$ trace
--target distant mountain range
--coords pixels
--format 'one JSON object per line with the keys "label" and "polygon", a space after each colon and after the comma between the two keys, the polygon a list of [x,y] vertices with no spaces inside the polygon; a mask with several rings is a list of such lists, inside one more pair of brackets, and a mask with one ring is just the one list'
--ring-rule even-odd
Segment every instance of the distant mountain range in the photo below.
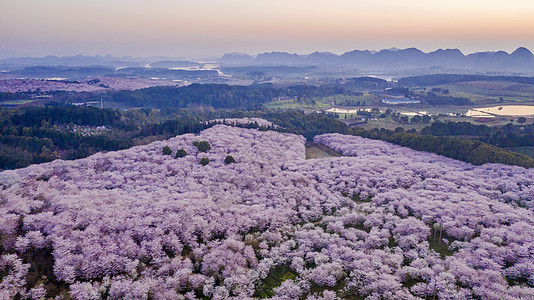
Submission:
{"label": "distant mountain range", "polygon": [[[383,72],[393,72],[401,70],[419,70],[415,74],[438,73],[469,73],[478,72],[515,75],[525,74],[534,75],[534,54],[526,48],[521,47],[511,53],[503,51],[491,52],[479,52],[466,55],[457,49],[441,49],[426,53],[416,48],[399,49],[393,48],[378,51],[362,50],[355,50],[339,55],[327,52],[316,52],[306,55],[283,52],[268,52],[253,56],[241,53],[227,53],[216,61],[224,67],[244,67],[249,68],[259,66],[273,68],[280,68],[280,66],[301,67],[313,67],[317,70],[322,70],[323,74],[342,74],[344,69],[352,72],[356,70],[361,73]],[[26,71],[18,72],[28,68],[32,70],[36,67],[89,67],[108,68],[118,70],[126,68],[146,69],[203,69],[203,63],[160,57],[142,58],[102,56],[88,56],[79,55],[59,57],[57,56],[8,58],[0,60],[0,71],[20,73],[19,75],[25,75]]]}
{"label": "distant mountain range", "polygon": [[534,72],[534,56],[531,51],[521,46],[511,54],[503,51],[491,52],[481,52],[465,55],[458,49],[440,49],[432,52],[426,53],[416,48],[399,49],[395,48],[382,50],[377,52],[366,50],[355,50],[338,55],[327,52],[316,52],[306,55],[293,54],[285,52],[273,52],[260,54],[255,57],[246,54],[230,53],[223,55],[218,61],[224,65],[311,65],[340,66],[371,70],[384,69],[445,68],[484,71]]}

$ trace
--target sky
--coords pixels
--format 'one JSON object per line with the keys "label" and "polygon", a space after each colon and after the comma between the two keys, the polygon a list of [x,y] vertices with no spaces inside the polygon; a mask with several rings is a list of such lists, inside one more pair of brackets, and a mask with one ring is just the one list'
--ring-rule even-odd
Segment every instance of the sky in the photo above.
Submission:
{"label": "sky", "polygon": [[384,0],[125,0],[0,0],[0,58],[27,56],[66,55],[103,55],[143,57],[158,56],[196,58],[216,57],[229,52],[256,54],[264,52],[283,51],[302,54],[323,51],[339,54],[356,49],[377,50],[394,47],[401,48],[416,47],[426,52],[442,48],[457,48],[466,53],[503,50],[510,52],[521,46],[534,50],[534,0],[450,0],[446,1]]}

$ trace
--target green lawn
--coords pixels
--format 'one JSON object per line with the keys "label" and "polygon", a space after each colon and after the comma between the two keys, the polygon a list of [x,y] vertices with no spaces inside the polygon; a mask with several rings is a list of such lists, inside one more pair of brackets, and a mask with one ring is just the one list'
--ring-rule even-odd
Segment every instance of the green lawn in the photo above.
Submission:
{"label": "green lawn", "polygon": [[268,108],[287,109],[326,109],[333,106],[327,102],[324,98],[315,98],[311,100],[314,100],[315,104],[310,103],[310,101],[306,100],[298,101],[294,99],[283,100],[279,101],[278,100],[272,101],[264,105]]}
{"label": "green lawn", "polygon": [[35,100],[12,100],[8,101],[4,101],[0,102],[0,106],[13,106],[27,104],[32,102]]}
{"label": "green lawn", "polygon": [[260,286],[256,289],[254,297],[265,298],[270,298],[274,296],[274,289],[282,284],[282,282],[288,279],[294,280],[297,276],[297,275],[289,266],[285,265],[281,265],[271,269],[268,276],[261,282]]}
{"label": "green lawn", "polygon": [[333,150],[323,145],[312,143],[314,142],[307,142],[306,145],[306,159],[328,158],[329,157],[338,157],[342,155]]}
{"label": "green lawn", "polygon": [[368,130],[370,129],[379,128],[383,128],[391,130],[395,130],[398,127],[403,127],[405,131],[411,129],[415,129],[419,131],[426,126],[430,126],[430,123],[426,124],[420,123],[415,123],[401,124],[392,120],[393,119],[387,118],[383,118],[385,119],[369,120],[367,124],[359,126],[360,127]]}
{"label": "green lawn", "polygon": [[465,97],[470,99],[477,104],[494,103],[500,103],[500,97],[505,101],[501,104],[519,104],[533,101],[534,89],[534,85],[512,83],[508,82],[472,81],[474,82],[463,82],[451,84],[432,86],[427,87],[426,91],[429,91],[434,88],[448,89],[451,96],[460,97]]}
{"label": "green lawn", "polygon": [[[428,237],[428,241],[430,245],[431,250],[432,249],[439,254],[443,258],[453,255],[455,251],[450,249],[449,250],[449,246],[454,240],[453,238],[448,236],[443,232],[441,234],[441,239],[440,241],[440,236],[439,231],[437,231],[431,230],[432,234]],[[443,239],[448,241],[448,243],[443,242]]]}
{"label": "green lawn", "polygon": [[[433,121],[429,123],[415,123],[401,124],[395,121],[390,118],[383,118],[385,119],[369,120],[367,124],[358,126],[365,129],[383,128],[391,130],[394,130],[398,127],[403,127],[405,131],[412,129],[419,131],[423,128],[431,125]],[[444,122],[450,121],[453,122],[468,122],[477,125],[483,124],[489,126],[505,125],[510,122],[508,118],[500,118],[502,117],[493,118],[488,122],[478,122],[476,118],[468,117],[464,117],[448,116],[446,117],[439,117],[439,121]]]}
{"label": "green lawn", "polygon": [[361,96],[340,94],[324,97],[317,97],[312,100],[316,103],[312,105],[309,100],[305,100],[299,101],[293,99],[281,100],[282,101],[275,100],[264,105],[268,108],[297,109],[327,109],[334,106],[355,106],[355,103],[360,102],[360,106],[367,106],[371,107],[374,105],[380,105],[380,99],[375,95],[369,94],[365,94]]}

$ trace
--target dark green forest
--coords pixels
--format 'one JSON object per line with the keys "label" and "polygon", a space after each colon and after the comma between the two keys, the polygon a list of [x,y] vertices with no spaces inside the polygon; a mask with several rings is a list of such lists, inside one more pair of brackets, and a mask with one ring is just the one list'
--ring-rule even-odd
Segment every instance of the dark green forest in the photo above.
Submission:
{"label": "dark green forest", "polygon": [[[18,109],[6,109],[0,108],[0,169],[13,169],[27,166],[31,164],[50,161],[57,158],[66,159],[73,159],[82,158],[100,151],[111,151],[128,148],[135,145],[184,133],[199,132],[209,126],[205,121],[218,116],[212,113],[177,111],[171,112],[158,112],[151,109],[123,111],[90,107],[72,107],[29,107]],[[143,140],[148,137],[153,137],[153,139]]]}
{"label": "dark green forest", "polygon": [[276,87],[271,84],[259,84],[247,86],[235,86],[223,84],[193,84],[185,87],[154,87],[136,90],[111,91],[106,93],[78,93],[74,95],[65,94],[56,96],[55,101],[65,104],[76,102],[91,101],[102,99],[106,103],[116,103],[128,107],[148,107],[161,109],[174,108],[193,108],[234,109],[244,109],[251,110],[256,109],[278,97],[288,97],[300,99],[306,99],[344,93],[344,89],[342,85],[326,84],[318,87],[305,85],[300,85],[281,87]]}
{"label": "dark green forest", "polygon": [[[102,100],[111,107],[139,108],[146,107],[161,109],[176,108],[199,108],[256,110],[277,98],[289,98],[314,104],[314,98],[318,98],[337,95],[362,95],[362,90],[378,96],[386,94],[394,96],[403,96],[417,98],[430,105],[471,105],[472,101],[463,97],[453,97],[446,93],[429,92],[425,93],[415,93],[404,85],[370,77],[358,77],[340,80],[328,81],[318,86],[302,84],[292,85],[275,85],[270,83],[254,84],[247,86],[241,86],[222,84],[193,84],[181,87],[169,86],[152,87],[136,90],[85,92],[73,93],[60,91],[16,93],[0,93],[0,101],[36,99],[36,97],[51,96],[54,103],[67,104]],[[409,85],[413,82],[407,81],[405,85]]]}
{"label": "dark green forest", "polygon": [[476,165],[481,165],[487,163],[500,163],[510,165],[516,165],[528,168],[534,167],[534,159],[524,155],[508,151],[475,139],[455,137],[426,135],[403,132],[398,132],[382,129],[364,130],[358,128],[351,133],[353,134],[368,138],[381,140],[420,151],[430,152]]}
{"label": "dark green forest", "polygon": [[[69,106],[67,107],[30,107],[15,109],[0,109],[0,123],[2,127],[0,134],[0,169],[12,169],[57,159],[73,159],[82,158],[100,151],[112,151],[167,138],[184,133],[197,133],[215,124],[209,120],[226,118],[257,117],[266,119],[280,126],[276,128],[260,127],[256,124],[243,125],[243,127],[255,128],[299,134],[311,141],[315,135],[334,132],[382,140],[417,150],[431,152],[478,165],[491,162],[528,167],[534,167],[534,159],[496,147],[533,145],[533,126],[508,125],[501,127],[491,127],[461,123],[446,123],[436,122],[424,128],[421,133],[405,132],[400,128],[394,131],[382,129],[365,130],[360,128],[350,127],[328,115],[317,113],[307,114],[297,110],[274,111],[266,110],[227,111],[223,110],[193,110],[171,109],[161,111],[147,108],[124,111],[120,110]],[[100,126],[101,131],[95,131],[95,126]]]}
{"label": "dark green forest", "polygon": [[432,124],[422,129],[420,134],[438,136],[452,136],[469,137],[499,147],[515,147],[534,146],[534,124],[526,125],[514,125],[510,123],[503,126],[496,126],[476,125],[466,122],[435,122]]}

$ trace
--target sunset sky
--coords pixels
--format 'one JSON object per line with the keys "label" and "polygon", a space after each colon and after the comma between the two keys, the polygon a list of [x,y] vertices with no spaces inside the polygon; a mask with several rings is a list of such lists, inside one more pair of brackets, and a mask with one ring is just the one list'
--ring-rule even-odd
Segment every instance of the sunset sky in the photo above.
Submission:
{"label": "sunset sky", "polygon": [[534,0],[509,0],[505,1],[487,0],[450,0],[446,1],[386,0],[363,1],[353,0],[101,0],[82,1],[74,0],[0,0],[0,57],[59,55],[112,55],[189,57],[198,58],[219,56],[226,52],[245,52],[251,54],[274,51],[305,53],[327,51],[340,54],[355,49],[372,49],[417,47],[427,52],[442,48],[458,48],[465,53],[480,51],[504,50],[510,52],[522,45],[534,51]]}

